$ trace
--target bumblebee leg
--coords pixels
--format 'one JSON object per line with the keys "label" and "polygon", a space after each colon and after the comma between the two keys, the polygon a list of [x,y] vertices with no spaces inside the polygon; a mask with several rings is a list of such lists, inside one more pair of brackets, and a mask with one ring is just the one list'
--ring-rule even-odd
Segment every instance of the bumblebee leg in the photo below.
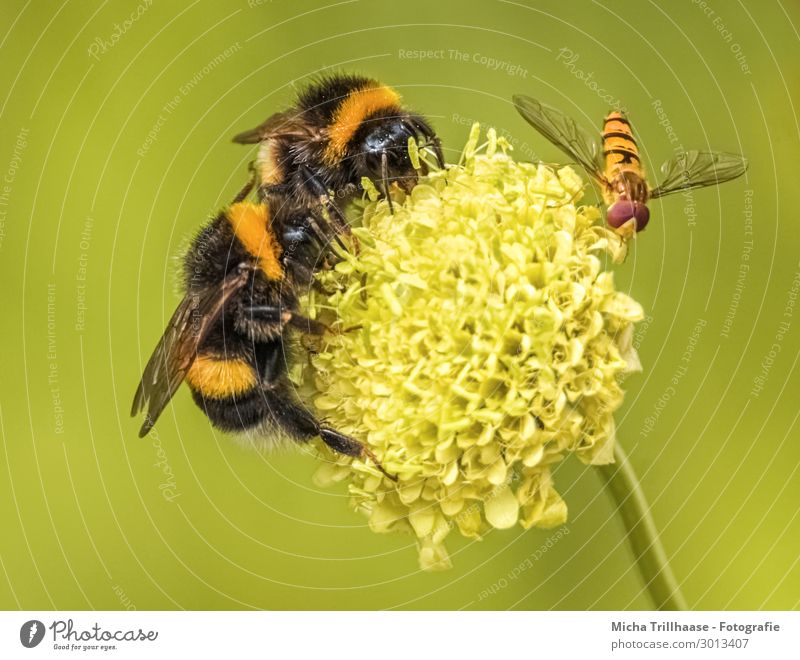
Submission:
{"label": "bumblebee leg", "polygon": [[314,334],[321,335],[330,330],[326,325],[317,321],[303,316],[286,309],[275,306],[254,306],[249,307],[244,310],[248,317],[256,321],[289,324],[309,334]]}
{"label": "bumblebee leg", "polygon": [[[316,219],[312,216],[308,218],[309,226],[323,246],[327,246],[331,239],[322,229]],[[347,246],[342,241],[338,233],[334,231],[332,239],[336,241],[339,245],[341,247],[346,250]],[[349,225],[348,230],[349,232]]]}
{"label": "bumblebee leg", "polygon": [[324,443],[333,450],[338,453],[358,458],[369,458],[380,472],[393,481],[397,481],[397,477],[387,472],[383,467],[373,452],[363,444],[354,439],[335,430],[321,426],[319,430],[319,434]]}
{"label": "bumblebee leg", "polygon": [[286,367],[283,343],[280,341],[275,342],[259,343],[254,344],[255,366],[260,378],[262,385],[269,387],[274,387],[280,376],[285,372]]}
{"label": "bumblebee leg", "polygon": [[290,392],[284,391],[280,388],[261,390],[261,405],[265,406],[270,422],[276,425],[290,436],[301,442],[306,442],[317,436],[335,452],[362,459],[367,458],[388,478],[397,481],[396,477],[390,474],[384,469],[375,455],[368,447],[354,439],[323,424],[305,408],[294,400]]}
{"label": "bumblebee leg", "polygon": [[247,183],[233,200],[233,203],[238,203],[244,200],[249,194],[255,185],[257,175],[255,170],[254,161],[250,161],[248,168],[250,172],[250,177]]}
{"label": "bumblebee leg", "polygon": [[293,313],[289,323],[306,334],[317,335],[322,335],[332,330],[328,326],[320,322],[310,318],[295,314]]}
{"label": "bumblebee leg", "polygon": [[328,190],[324,183],[305,165],[301,165],[300,170],[305,180],[306,185],[311,193],[319,198],[321,204],[327,208],[333,219],[338,232],[348,235],[351,233],[350,227],[343,213],[331,198]]}
{"label": "bumblebee leg", "polygon": [[257,194],[259,201],[264,202],[268,201],[276,196],[280,195],[291,194],[291,187],[287,184],[263,184],[258,186],[257,190]]}
{"label": "bumblebee leg", "polygon": [[386,151],[383,151],[381,157],[381,170],[383,193],[388,203],[389,209],[391,214],[394,215],[394,208],[390,193],[390,187],[388,172],[388,160]]}
{"label": "bumblebee leg", "polygon": [[[286,262],[295,277],[296,290],[299,292],[306,287],[310,287],[316,291],[324,295],[330,295],[330,291],[326,290],[322,283],[315,277],[315,270],[310,267],[306,264],[300,261],[292,259],[287,259]],[[327,262],[323,261],[317,270],[327,270],[331,267]]]}

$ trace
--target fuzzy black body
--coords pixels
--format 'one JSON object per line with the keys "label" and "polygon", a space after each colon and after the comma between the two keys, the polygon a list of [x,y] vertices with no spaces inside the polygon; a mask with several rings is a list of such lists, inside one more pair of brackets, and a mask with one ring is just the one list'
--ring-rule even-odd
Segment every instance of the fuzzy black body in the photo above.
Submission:
{"label": "fuzzy black body", "polygon": [[288,110],[273,115],[256,128],[237,135],[233,141],[246,144],[260,143],[257,161],[261,195],[265,197],[276,191],[284,192],[311,205],[325,204],[341,218],[340,207],[361,189],[361,181],[364,176],[381,184],[386,195],[389,185],[393,183],[409,190],[419,177],[409,158],[408,141],[412,138],[433,151],[441,167],[444,161],[439,140],[425,118],[406,109],[395,90],[369,78],[349,75],[336,75],[317,80],[300,93],[296,104]]}
{"label": "fuzzy black body", "polygon": [[[231,333],[261,341],[268,341],[280,335],[280,328],[274,325],[253,322],[245,310],[255,305],[268,305],[296,309],[297,297],[295,293],[297,286],[295,272],[304,270],[303,266],[313,263],[313,256],[309,254],[309,243],[303,234],[305,245],[290,252],[297,260],[299,264],[288,263],[284,250],[278,258],[283,272],[279,279],[269,279],[262,269],[253,269],[249,280],[239,293],[230,302],[225,317],[228,327],[219,322],[218,333],[221,342],[227,335],[229,342],[234,340]],[[184,259],[183,270],[186,292],[192,292],[219,285],[231,271],[240,264],[253,262],[253,257],[235,233],[229,218],[224,210],[202,229],[195,238]]]}
{"label": "fuzzy black body", "polygon": [[216,428],[268,440],[285,437],[302,443],[318,436],[336,451],[355,456],[372,455],[362,444],[322,424],[295,396],[287,377],[289,340],[292,332],[322,333],[324,327],[297,314],[299,286],[307,285],[324,248],[324,242],[313,234],[309,225],[316,222],[301,205],[273,198],[280,212],[272,216],[268,203],[237,202],[218,215],[198,233],[184,260],[186,294],[147,365],[135,397],[132,414],[147,413],[140,435],[148,433],[182,381],[187,382],[194,400]]}

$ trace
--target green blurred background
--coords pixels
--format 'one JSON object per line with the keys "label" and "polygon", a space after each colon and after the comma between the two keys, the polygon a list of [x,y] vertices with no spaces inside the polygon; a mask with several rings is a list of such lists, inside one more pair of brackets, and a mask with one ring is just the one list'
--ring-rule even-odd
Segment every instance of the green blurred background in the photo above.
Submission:
{"label": "green blurred background", "polygon": [[[230,137],[290,103],[298,85],[324,68],[363,72],[398,87],[409,104],[432,118],[452,159],[475,119],[507,132],[522,159],[565,160],[518,118],[508,99],[522,91],[564,108],[589,127],[598,127],[611,99],[621,99],[633,120],[651,172],[678,145],[744,152],[752,163],[747,179],[654,204],[651,223],[617,273],[618,284],[642,303],[649,317],[637,333],[644,373],[628,378],[626,402],[618,417],[619,435],[642,478],[671,563],[692,607],[712,609],[798,608],[800,596],[800,502],[797,365],[800,313],[791,305],[800,287],[800,238],[792,205],[797,198],[800,9],[796,2],[503,2],[229,1],[64,3],[5,0],[1,11],[0,262],[3,272],[0,492],[0,606],[5,608],[276,609],[446,608],[605,609],[650,607],[612,507],[593,471],[571,458],[558,468],[555,479],[571,510],[567,531],[496,531],[481,541],[449,540],[454,569],[440,573],[421,573],[410,537],[374,535],[348,506],[344,490],[322,491],[311,485],[315,459],[306,452],[254,455],[212,430],[183,389],[152,435],[141,441],[128,409],[141,369],[176,303],[176,256],[199,225],[238,191],[254,151],[230,143]],[[409,51],[433,51],[424,60]]]}

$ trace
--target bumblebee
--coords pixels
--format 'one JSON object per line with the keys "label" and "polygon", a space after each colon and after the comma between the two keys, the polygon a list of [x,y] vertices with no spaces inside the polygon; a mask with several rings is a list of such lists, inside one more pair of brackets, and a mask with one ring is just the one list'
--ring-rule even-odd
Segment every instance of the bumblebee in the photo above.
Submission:
{"label": "bumblebee", "polygon": [[317,80],[300,93],[294,106],[285,111],[274,114],[256,128],[238,134],[233,139],[235,143],[260,145],[256,161],[260,198],[266,199],[276,192],[289,195],[310,206],[322,205],[343,230],[347,230],[339,202],[345,203],[360,190],[362,177],[378,182],[390,204],[389,187],[393,182],[408,191],[416,182],[418,173],[413,166],[408,151],[409,139],[416,140],[422,148],[432,151],[440,167],[445,167],[440,141],[425,118],[404,108],[397,91],[374,80],[361,76],[338,74]]}
{"label": "bumblebee", "polygon": [[[398,92],[369,78],[339,74],[318,80],[301,93],[294,107],[273,115],[255,129],[236,135],[234,142],[260,145],[251,180],[229,206],[200,231],[184,259],[186,293],[146,366],[133,402],[132,415],[146,413],[139,435],[146,436],[182,382],[187,382],[195,401],[218,429],[271,439],[283,435],[301,443],[318,436],[336,452],[369,459],[390,479],[370,450],[356,440],[325,425],[295,398],[287,378],[287,345],[291,331],[319,335],[327,328],[299,314],[297,291],[313,283],[314,271],[330,261],[330,242],[349,230],[338,200],[347,201],[360,190],[362,176],[381,182],[386,198],[393,183],[409,191],[419,176],[409,155],[409,139],[432,151],[440,166],[445,166],[441,146],[428,121],[402,107]],[[257,186],[257,203],[245,201]]]}
{"label": "bumblebee", "polygon": [[747,172],[748,160],[739,154],[693,150],[679,153],[662,165],[663,181],[653,189],[648,184],[630,122],[621,111],[613,110],[606,115],[603,125],[601,158],[597,142],[572,119],[559,110],[525,95],[517,95],[513,97],[515,107],[525,120],[540,132],[543,136],[582,166],[600,186],[607,206],[607,222],[617,233],[626,238],[644,229],[649,221],[650,213],[646,203],[650,200],[684,190],[716,185],[736,178]]}
{"label": "bumblebee", "polygon": [[237,432],[274,441],[282,436],[302,443],[318,436],[334,451],[354,457],[369,457],[383,471],[375,456],[360,442],[323,424],[297,400],[287,379],[287,343],[291,330],[318,335],[326,331],[325,325],[299,315],[296,291],[312,282],[313,268],[326,244],[326,234],[316,235],[325,222],[312,216],[307,209],[273,193],[268,203],[244,202],[252,183],[232,203],[198,233],[184,259],[185,293],[145,368],[133,401],[132,414],[146,413],[139,437],[147,435],[182,382],[187,382],[194,400],[215,427],[227,432]]}

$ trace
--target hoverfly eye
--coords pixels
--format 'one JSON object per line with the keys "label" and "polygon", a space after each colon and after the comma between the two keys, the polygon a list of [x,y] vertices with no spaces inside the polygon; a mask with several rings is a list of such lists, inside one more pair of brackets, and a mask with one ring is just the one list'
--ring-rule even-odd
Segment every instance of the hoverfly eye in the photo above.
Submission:
{"label": "hoverfly eye", "polygon": [[644,229],[649,221],[650,213],[648,207],[644,204],[635,201],[634,206],[634,216],[636,220],[636,226],[637,232]]}
{"label": "hoverfly eye", "polygon": [[612,204],[607,210],[607,221],[610,226],[616,229],[622,226],[626,222],[635,216],[635,203],[628,200],[621,199]]}
{"label": "hoverfly eye", "polygon": [[635,218],[637,231],[643,230],[649,221],[650,212],[647,206],[639,202],[633,202],[622,198],[610,206],[607,211],[607,220],[609,225],[615,229],[620,227],[632,218]]}

